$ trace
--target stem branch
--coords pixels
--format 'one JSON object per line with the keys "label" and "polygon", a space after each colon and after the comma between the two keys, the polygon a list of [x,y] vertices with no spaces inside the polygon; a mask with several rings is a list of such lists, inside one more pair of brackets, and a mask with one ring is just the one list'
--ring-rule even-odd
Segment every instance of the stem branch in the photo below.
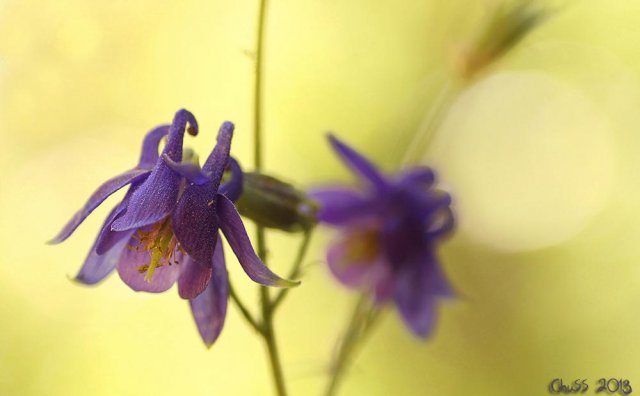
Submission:
{"label": "stem branch", "polygon": [[257,321],[246,307],[246,306],[241,300],[230,283],[229,284],[229,293],[232,300],[236,305],[244,318],[258,333],[263,334],[263,328]]}
{"label": "stem branch", "polygon": [[[304,236],[293,265],[291,270],[288,275],[288,279],[294,280],[298,278],[300,274],[301,270],[301,266],[308,249],[310,242],[312,233],[312,229],[304,230]],[[277,308],[282,302],[289,292],[290,288],[282,288],[274,298],[271,305],[271,309],[275,312]]]}

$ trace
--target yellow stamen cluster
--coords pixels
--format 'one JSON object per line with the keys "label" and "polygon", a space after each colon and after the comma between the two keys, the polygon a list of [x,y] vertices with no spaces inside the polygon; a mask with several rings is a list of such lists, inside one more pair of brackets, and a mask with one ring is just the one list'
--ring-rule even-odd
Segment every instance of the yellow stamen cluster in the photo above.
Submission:
{"label": "yellow stamen cluster", "polygon": [[147,282],[151,283],[155,269],[164,265],[180,264],[177,258],[177,252],[185,253],[179,244],[173,232],[170,219],[166,219],[153,225],[147,230],[138,230],[133,237],[138,243],[134,246],[129,246],[129,249],[137,251],[141,249],[148,252],[151,260],[148,264],[143,265],[138,268],[138,272],[142,273],[146,273],[144,278]]}

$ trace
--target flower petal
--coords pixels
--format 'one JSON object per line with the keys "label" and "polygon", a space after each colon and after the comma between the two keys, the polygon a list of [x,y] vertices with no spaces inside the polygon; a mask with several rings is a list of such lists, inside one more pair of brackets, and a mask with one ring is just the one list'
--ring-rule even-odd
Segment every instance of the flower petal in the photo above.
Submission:
{"label": "flower petal", "polygon": [[203,166],[203,172],[212,174],[210,181],[214,189],[217,190],[225,170],[229,161],[229,156],[231,141],[234,129],[234,124],[227,121],[222,124],[219,130],[216,144],[214,148]]}
{"label": "flower petal", "polygon": [[129,231],[113,231],[111,228],[113,221],[123,214],[127,207],[130,196],[132,192],[136,187],[136,182],[130,188],[123,199],[114,209],[109,221],[104,224],[95,242],[95,251],[98,255],[102,255],[109,250],[119,241],[126,236],[132,233]]}
{"label": "flower petal", "polygon": [[144,138],[142,150],[138,166],[138,168],[153,168],[159,158],[158,153],[158,147],[162,138],[167,135],[170,127],[170,125],[161,125],[148,132]]}
{"label": "flower petal", "polygon": [[162,161],[158,161],[156,166],[147,179],[142,185],[133,192],[125,213],[113,222],[112,227],[113,231],[122,231],[144,227],[154,223],[162,219],[171,213],[175,207],[178,196],[180,185],[180,176],[173,171]]}
{"label": "flower petal", "polygon": [[205,174],[197,164],[190,162],[176,162],[171,159],[167,154],[164,154],[162,158],[165,163],[174,171],[180,175],[185,178],[191,183],[195,184],[200,185],[207,183],[212,176],[209,174]]}
{"label": "flower petal", "polygon": [[167,154],[174,161],[179,162],[182,160],[183,146],[183,141],[185,130],[194,137],[198,134],[198,125],[196,120],[192,113],[184,109],[180,109],[174,116],[174,118],[169,130],[168,135],[167,142],[163,150],[163,154]]}
{"label": "flower petal", "polygon": [[414,185],[418,184],[425,188],[431,187],[435,181],[435,174],[433,170],[428,167],[424,166],[422,167],[415,167],[405,171],[401,173],[399,181],[401,183],[409,185]]}
{"label": "flower petal", "polygon": [[360,288],[370,278],[375,266],[375,260],[368,257],[355,257],[351,249],[358,243],[354,240],[357,236],[347,234],[330,246],[327,252],[327,264],[333,275],[344,285],[351,288]]}
{"label": "flower petal", "polygon": [[[175,172],[162,160],[158,160],[153,170],[147,179],[132,195],[125,214],[112,223],[112,229],[116,231],[123,231],[143,227],[155,223],[170,214],[175,207],[177,201],[181,179],[179,175]],[[188,122],[191,126],[188,133],[197,134],[197,124],[192,114],[185,110],[180,110],[176,114],[169,131],[168,141],[163,150],[163,155],[166,155],[175,162],[180,162],[182,158],[183,135]]]}
{"label": "flower petal", "polygon": [[228,166],[231,174],[229,180],[223,184],[219,187],[218,192],[226,196],[233,202],[234,202],[239,198],[242,193],[243,189],[243,173],[241,168],[239,164],[233,157],[229,157],[229,162]]}
{"label": "flower petal", "polygon": [[317,188],[308,193],[309,197],[316,201],[319,205],[316,215],[318,221],[337,226],[341,226],[346,224],[355,220],[360,220],[364,217],[371,215],[376,215],[374,202],[359,192],[355,190],[343,187],[334,187]]}
{"label": "flower petal", "polygon": [[387,183],[383,176],[374,164],[359,153],[341,141],[330,133],[328,137],[333,148],[338,154],[346,165],[360,178],[370,183],[375,187],[379,189],[383,189],[387,187]]}
{"label": "flower petal", "polygon": [[57,236],[52,239],[49,243],[54,244],[60,243],[67,239],[95,208],[96,208],[107,198],[115,192],[128,184],[138,181],[149,175],[150,170],[140,169],[132,169],[105,182],[92,194],[87,202],[72,218],[64,227]]}
{"label": "flower petal", "polygon": [[440,210],[436,212],[432,218],[431,224],[426,232],[426,237],[429,239],[436,239],[446,235],[450,233],[453,229],[455,225],[455,218],[452,210],[449,206]]}
{"label": "flower petal", "polygon": [[436,299],[432,296],[417,298],[413,298],[409,290],[403,290],[395,294],[395,303],[404,321],[410,330],[417,336],[421,338],[427,338],[430,334],[435,323]]}
{"label": "flower petal", "polygon": [[220,226],[229,244],[237,257],[240,264],[249,277],[254,281],[265,286],[290,287],[297,286],[301,282],[282,279],[270,270],[265,265],[256,254],[252,246],[241,219],[236,209],[231,201],[226,196],[218,194],[217,211],[220,222]]}
{"label": "flower petal", "polygon": [[429,335],[435,320],[435,305],[439,297],[453,297],[454,292],[434,256],[428,253],[416,258],[414,262],[408,263],[397,271],[394,296],[396,304],[404,320],[408,326],[417,336],[425,338]]}
{"label": "flower petal", "polygon": [[145,280],[146,273],[139,271],[139,268],[150,263],[151,259],[149,253],[142,249],[134,250],[140,244],[133,236],[129,239],[128,246],[124,249],[117,265],[118,272],[123,282],[136,291],[143,291],[155,293],[163,292],[169,289],[179,277],[181,270],[181,264],[185,255],[178,251],[175,258],[180,264],[174,264],[170,265],[164,258],[159,261],[161,265],[155,269],[151,282]]}
{"label": "flower petal", "polygon": [[190,300],[191,310],[200,334],[207,347],[210,347],[216,340],[220,334],[224,325],[226,315],[228,298],[228,277],[225,262],[222,244],[218,243],[215,252],[213,270],[210,281],[206,289],[195,298]]}
{"label": "flower petal", "polygon": [[199,264],[189,256],[187,254],[181,264],[183,267],[182,272],[178,280],[178,291],[181,298],[186,299],[191,299],[195,298],[206,289],[212,275],[212,267]]}
{"label": "flower petal", "polygon": [[[102,254],[98,254],[96,249],[99,239],[96,240],[82,266],[74,280],[87,285],[92,285],[101,281],[114,270],[121,254],[133,232],[125,232],[120,234],[111,247]],[[101,235],[107,228],[108,230],[114,217],[118,215],[118,207],[115,207],[106,219],[101,230]]]}
{"label": "flower petal", "polygon": [[172,223],[174,232],[182,248],[197,262],[201,265],[211,267],[218,234],[218,217],[216,213],[216,206],[217,196],[210,183],[203,185],[189,185],[182,195],[172,216]]}

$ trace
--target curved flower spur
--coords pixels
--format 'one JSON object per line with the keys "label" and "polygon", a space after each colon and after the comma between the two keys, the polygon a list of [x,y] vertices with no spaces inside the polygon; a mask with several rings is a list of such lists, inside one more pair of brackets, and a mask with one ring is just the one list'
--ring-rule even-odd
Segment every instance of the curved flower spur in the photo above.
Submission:
{"label": "curved flower spur", "polygon": [[410,169],[393,177],[385,176],[370,162],[360,154],[330,134],[329,139],[334,150],[345,164],[354,172],[363,185],[360,189],[335,186],[317,189],[309,194],[320,204],[317,214],[318,221],[339,228],[341,232],[339,238],[327,251],[327,260],[330,270],[339,281],[348,287],[362,290],[370,295],[377,304],[393,301],[409,329],[419,337],[427,337],[434,324],[436,302],[443,297],[453,296],[453,292],[436,259],[437,242],[452,230],[454,222],[450,194],[433,188],[435,176],[431,168],[423,167]]}
{"label": "curved flower spur", "polygon": [[[191,112],[181,110],[176,113],[171,126],[163,125],[149,132],[145,138],[140,163],[133,169],[104,183],[90,198],[88,202],[50,243],[59,243],[67,239],[86,217],[110,195],[126,185],[131,184],[129,191],[107,218],[86,260],[75,279],[83,284],[95,284],[103,279],[116,267],[122,280],[135,291],[166,292],[177,280],[180,297],[190,300],[193,315],[204,342],[209,346],[216,340],[222,329],[226,313],[228,290],[228,282],[223,251],[216,229],[221,228],[244,269],[252,280],[264,285],[286,287],[298,284],[280,278],[268,269],[255,254],[240,218],[232,203],[240,195],[242,171],[229,154],[234,125],[228,122],[221,126],[216,146],[200,171],[192,157],[183,158],[182,143],[185,129],[192,135],[197,135],[197,123]],[[219,186],[223,174],[228,165],[231,169],[231,178],[226,184]],[[158,145],[163,136],[168,135],[167,142],[162,152],[162,159],[158,155]]]}

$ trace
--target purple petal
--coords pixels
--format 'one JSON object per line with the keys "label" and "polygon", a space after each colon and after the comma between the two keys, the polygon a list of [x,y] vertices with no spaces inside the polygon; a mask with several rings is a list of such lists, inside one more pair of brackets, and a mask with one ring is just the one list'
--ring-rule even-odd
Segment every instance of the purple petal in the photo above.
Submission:
{"label": "purple petal", "polygon": [[109,250],[124,238],[128,240],[132,232],[128,231],[113,231],[111,228],[113,221],[123,214],[127,207],[131,192],[135,188],[133,184],[123,199],[113,210],[112,214],[102,228],[95,243],[95,251],[98,255],[102,255]]}
{"label": "purple petal", "polygon": [[[99,255],[96,250],[98,239],[93,245],[85,261],[77,275],[75,276],[75,280],[86,285],[92,285],[101,281],[115,269],[121,254],[133,232],[124,232],[119,238],[111,247],[109,250]],[[117,206],[109,215],[106,219],[101,230],[101,234],[108,228],[118,212]]]}
{"label": "purple petal", "polygon": [[205,290],[195,298],[190,300],[192,312],[194,318],[200,334],[207,347],[210,347],[216,340],[220,334],[224,325],[226,315],[228,298],[228,278],[223,251],[222,244],[218,243],[215,253],[214,260],[213,271],[210,282]]}
{"label": "purple petal", "polygon": [[218,187],[223,174],[229,160],[229,151],[234,127],[232,123],[226,122],[221,127],[218,135],[216,145],[203,167],[203,172],[211,175],[207,183],[202,185],[190,185],[184,192],[173,215],[173,223],[175,234],[184,250],[201,265],[211,266],[214,251],[217,239],[218,218],[216,214],[216,206]]}
{"label": "purple petal", "polygon": [[52,239],[49,243],[54,244],[60,243],[67,239],[95,208],[96,208],[107,198],[115,192],[128,184],[138,181],[145,177],[149,174],[149,170],[141,169],[132,169],[107,181],[98,188],[90,197],[87,203],[73,217],[65,226],[56,237]]}
{"label": "purple petal", "polygon": [[[170,214],[176,206],[181,180],[180,176],[175,172],[162,160],[158,160],[153,170],[146,181],[133,193],[125,214],[112,223],[112,229],[116,231],[123,231],[143,227],[155,223]],[[175,162],[180,162],[182,158],[183,137],[187,123],[191,125],[189,132],[193,135],[197,134],[197,124],[192,114],[185,110],[180,110],[176,114],[169,131],[168,141],[163,150],[163,156],[166,155]]]}
{"label": "purple petal", "polygon": [[182,272],[178,280],[178,289],[180,297],[184,299],[191,299],[195,298],[206,289],[212,275],[212,267],[199,264],[187,255],[181,264],[183,267]]}
{"label": "purple petal", "polygon": [[426,232],[426,237],[430,239],[436,239],[446,235],[450,233],[453,229],[455,225],[455,220],[452,209],[449,207],[447,207],[442,210],[438,211],[433,217],[430,225]]}
{"label": "purple petal", "polygon": [[[180,109],[174,116],[174,118],[169,130],[167,142],[163,150],[163,154],[167,154],[173,161],[180,162],[182,159],[183,140],[185,129],[193,136],[198,135],[198,125],[196,120],[192,113],[184,109]],[[189,124],[189,128],[187,130],[187,124]]]}
{"label": "purple petal", "polygon": [[331,133],[328,137],[333,148],[338,154],[342,160],[357,176],[370,183],[375,187],[379,189],[384,189],[387,185],[386,181],[375,165],[353,149],[345,144],[332,134]]}
{"label": "purple petal", "polygon": [[197,262],[201,265],[211,267],[218,236],[218,217],[216,213],[216,206],[217,196],[210,183],[203,185],[189,185],[182,195],[172,216],[172,222],[175,235],[183,249]]}
{"label": "purple petal", "polygon": [[176,162],[167,156],[169,155],[164,154],[162,159],[171,169],[180,175],[185,178],[191,183],[195,184],[200,185],[207,183],[212,176],[209,174],[205,174],[197,164],[189,162]]}
{"label": "purple petal", "polygon": [[161,140],[169,132],[170,125],[161,125],[148,132],[145,137],[139,163],[137,167],[140,168],[153,168],[159,158],[158,153],[158,147]]}
{"label": "purple petal", "polygon": [[395,301],[402,318],[410,330],[417,336],[421,338],[427,338],[430,334],[435,323],[436,298],[432,297],[418,299],[414,299],[409,290],[404,290],[400,292],[396,292]]}
{"label": "purple petal", "polygon": [[212,174],[210,181],[216,192],[229,161],[229,156],[231,141],[234,129],[234,124],[230,122],[224,122],[219,130],[216,144],[207,160],[203,166],[203,172]]}
{"label": "purple petal", "polygon": [[425,166],[426,167],[415,167],[401,173],[400,178],[400,183],[411,185],[418,184],[425,188],[431,187],[435,181],[435,175],[434,171],[430,168]]}
{"label": "purple petal", "polygon": [[173,171],[162,161],[158,161],[156,166],[147,179],[142,185],[133,192],[125,213],[113,222],[112,227],[113,231],[122,231],[140,228],[150,225],[159,221],[171,213],[175,207],[177,200],[181,181],[180,176]]}
{"label": "purple petal", "polygon": [[97,255],[93,246],[81,268],[75,277],[74,280],[86,285],[93,285],[101,281],[115,269],[123,249],[126,248],[127,238],[122,238],[112,249],[101,255]]}
{"label": "purple petal", "polygon": [[333,275],[342,283],[346,286],[352,288],[356,288],[367,287],[366,283],[370,283],[372,274],[377,264],[378,258],[376,246],[366,246],[367,242],[363,233],[357,231],[355,232],[347,232],[337,241],[330,246],[327,252],[327,264]]}
{"label": "purple petal", "polygon": [[123,282],[136,291],[142,291],[154,293],[158,293],[166,291],[173,285],[180,275],[181,269],[181,264],[185,256],[178,251],[175,257],[179,263],[170,265],[164,258],[159,261],[161,265],[155,269],[151,282],[145,280],[146,273],[140,273],[139,268],[150,263],[151,258],[149,253],[141,248],[134,250],[140,243],[132,236],[129,240],[128,245],[123,251],[117,266],[118,272]]}
{"label": "purple petal", "polygon": [[237,161],[233,157],[229,157],[229,162],[228,166],[231,172],[230,179],[226,183],[222,184],[218,190],[219,193],[224,195],[228,197],[233,203],[239,198],[242,193],[243,189],[243,173],[241,168]]}
{"label": "purple petal", "polygon": [[266,286],[289,287],[297,286],[300,282],[282,279],[267,268],[256,254],[252,246],[241,219],[236,209],[231,201],[223,195],[218,195],[217,206],[217,211],[220,222],[220,226],[229,244],[237,257],[239,262],[243,269],[252,280],[258,283]]}
{"label": "purple petal", "polygon": [[319,206],[316,215],[318,221],[337,226],[342,226],[355,220],[359,220],[367,216],[376,215],[376,212],[373,200],[369,199],[361,193],[352,189],[341,187],[327,187],[313,190],[308,193],[309,197],[318,202]]}
{"label": "purple petal", "polygon": [[408,263],[399,270],[396,276],[395,290],[394,294],[395,302],[404,320],[410,329],[418,336],[424,338],[428,336],[433,326],[435,317],[435,305],[439,297],[452,297],[454,293],[436,260],[431,254],[426,254],[417,258],[414,262]]}

